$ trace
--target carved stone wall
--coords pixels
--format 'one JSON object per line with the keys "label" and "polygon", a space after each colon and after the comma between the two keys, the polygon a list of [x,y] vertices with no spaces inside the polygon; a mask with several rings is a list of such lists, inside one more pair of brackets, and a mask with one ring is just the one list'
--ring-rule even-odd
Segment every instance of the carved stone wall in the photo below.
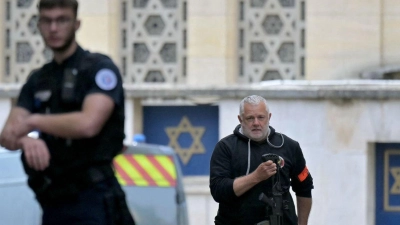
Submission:
{"label": "carved stone wall", "polygon": [[[119,0],[121,4],[121,36],[122,40],[121,53],[121,70],[125,83],[152,83],[156,82],[167,83],[184,83],[186,75],[186,8],[187,2],[183,0]],[[3,78],[4,83],[24,82],[31,70],[39,67],[52,58],[52,53],[45,46],[36,26],[37,20],[37,0],[6,0],[1,3],[6,12],[4,37],[6,37],[5,46],[5,72]]]}
{"label": "carved stone wall", "polygon": [[281,79],[303,79],[305,74],[305,0],[239,0],[239,44],[238,60],[239,70],[239,74],[238,81],[244,83],[252,83],[266,80]]}
{"label": "carved stone wall", "polygon": [[[187,74],[186,63],[187,59],[186,22],[188,0],[119,0],[121,7],[121,26],[120,67],[125,83],[185,83]],[[273,79],[303,79],[305,72],[305,6],[306,0],[238,0],[239,9],[238,32],[238,83],[251,83]],[[10,83],[24,81],[32,69],[40,67],[44,63],[51,59],[52,54],[44,45],[36,26],[37,16],[37,0],[5,0],[0,3],[5,11],[5,52],[4,63],[5,71],[2,82]]]}
{"label": "carved stone wall", "polygon": [[52,58],[52,53],[45,46],[37,28],[37,0],[5,0],[0,3],[5,12],[5,59],[5,70],[3,78],[3,82],[8,83],[17,83],[24,82],[32,69],[38,68],[43,64]]}
{"label": "carved stone wall", "polygon": [[186,66],[186,12],[187,0],[120,0],[122,5],[121,26],[122,47],[121,54],[121,72],[124,78],[125,83],[184,83],[187,75]]}

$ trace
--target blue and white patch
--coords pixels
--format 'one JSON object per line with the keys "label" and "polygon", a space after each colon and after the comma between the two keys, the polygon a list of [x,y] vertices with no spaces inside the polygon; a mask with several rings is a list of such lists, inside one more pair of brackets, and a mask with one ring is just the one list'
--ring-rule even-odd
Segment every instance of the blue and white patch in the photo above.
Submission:
{"label": "blue and white patch", "polygon": [[112,70],[108,69],[102,69],[98,71],[95,77],[95,81],[98,87],[104,90],[111,90],[115,88],[117,84],[117,77],[115,73]]}

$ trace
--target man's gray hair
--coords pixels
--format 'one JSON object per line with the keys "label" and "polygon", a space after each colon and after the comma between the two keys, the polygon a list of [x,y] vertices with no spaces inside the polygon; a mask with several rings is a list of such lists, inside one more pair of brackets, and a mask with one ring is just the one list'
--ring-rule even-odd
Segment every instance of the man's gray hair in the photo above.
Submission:
{"label": "man's gray hair", "polygon": [[269,110],[266,99],[260,96],[256,95],[252,95],[244,98],[240,103],[240,108],[239,115],[242,116],[244,111],[244,105],[246,104],[257,105],[261,103],[262,101],[265,104],[267,112],[269,113]]}

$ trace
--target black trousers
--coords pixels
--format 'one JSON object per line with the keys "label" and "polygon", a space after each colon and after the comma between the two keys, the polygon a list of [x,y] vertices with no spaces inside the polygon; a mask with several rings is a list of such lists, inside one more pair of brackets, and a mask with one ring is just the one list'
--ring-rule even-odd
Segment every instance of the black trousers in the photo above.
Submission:
{"label": "black trousers", "polygon": [[80,192],[76,197],[49,204],[42,204],[43,215],[42,216],[42,225],[135,225],[134,221],[130,213],[125,200],[125,195],[118,182],[114,177],[97,183],[90,187]]}

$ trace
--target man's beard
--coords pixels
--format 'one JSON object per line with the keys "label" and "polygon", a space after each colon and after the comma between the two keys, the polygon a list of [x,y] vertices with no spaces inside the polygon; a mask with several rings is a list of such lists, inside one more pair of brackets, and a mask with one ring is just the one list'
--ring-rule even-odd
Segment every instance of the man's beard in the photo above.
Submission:
{"label": "man's beard", "polygon": [[51,48],[53,52],[63,52],[67,50],[73,43],[75,39],[75,32],[71,32],[71,34],[66,40],[64,44],[65,45],[63,45],[59,47]]}

